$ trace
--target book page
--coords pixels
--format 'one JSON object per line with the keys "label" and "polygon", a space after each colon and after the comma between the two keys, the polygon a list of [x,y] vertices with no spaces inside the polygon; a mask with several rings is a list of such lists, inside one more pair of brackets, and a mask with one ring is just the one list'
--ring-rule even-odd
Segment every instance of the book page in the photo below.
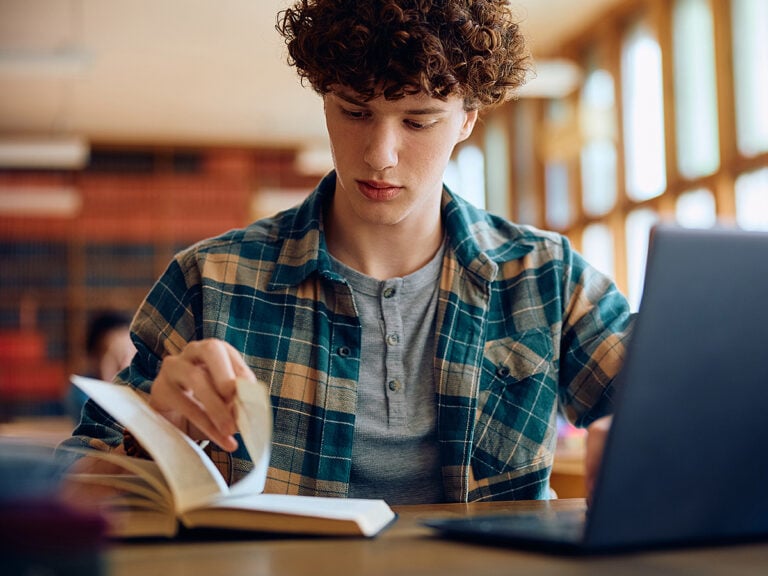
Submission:
{"label": "book page", "polygon": [[272,417],[271,403],[267,387],[261,382],[254,383],[241,379],[237,379],[237,424],[242,439],[254,465],[253,470],[230,488],[230,494],[258,494],[264,490],[271,451]]}
{"label": "book page", "polygon": [[170,510],[172,500],[169,493],[164,495],[157,491],[154,485],[150,484],[146,479],[139,476],[127,474],[76,473],[67,475],[67,482],[75,482],[85,485],[93,485],[116,489],[120,496],[114,496],[106,502],[110,505],[118,498],[131,499],[131,495],[139,497],[144,500],[151,501],[154,508]]}
{"label": "book page", "polygon": [[[124,469],[128,474],[119,475],[130,478],[138,477],[148,484],[157,494],[158,498],[164,500],[166,507],[173,506],[173,497],[166,480],[156,463],[152,461],[117,453],[69,446],[59,447],[59,450],[76,453],[85,456],[105,461]],[[67,478],[97,475],[90,472],[80,473],[67,472]]]}
{"label": "book page", "polygon": [[228,488],[223,478],[212,462],[197,444],[162,416],[156,412],[129,386],[119,385],[80,376],[72,376],[72,382],[130,431],[153,458],[163,474],[173,495],[175,509],[180,512],[197,506],[217,495],[227,493]]}
{"label": "book page", "polygon": [[275,532],[284,532],[326,534],[348,534],[357,533],[367,536],[375,535],[395,519],[395,514],[384,500],[356,499],[275,494],[234,495],[230,494],[219,498],[206,509],[192,510],[181,518],[187,526],[215,526]]}

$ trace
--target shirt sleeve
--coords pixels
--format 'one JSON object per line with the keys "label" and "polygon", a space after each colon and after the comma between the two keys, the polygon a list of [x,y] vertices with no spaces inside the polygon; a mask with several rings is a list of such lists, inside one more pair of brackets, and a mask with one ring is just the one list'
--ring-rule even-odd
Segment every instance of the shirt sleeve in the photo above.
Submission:
{"label": "shirt sleeve", "polygon": [[577,426],[586,426],[599,417],[612,413],[616,377],[622,365],[633,322],[627,300],[609,278],[587,263],[582,256],[573,250],[564,238],[564,262],[563,317],[560,357],[560,398],[566,417]]}

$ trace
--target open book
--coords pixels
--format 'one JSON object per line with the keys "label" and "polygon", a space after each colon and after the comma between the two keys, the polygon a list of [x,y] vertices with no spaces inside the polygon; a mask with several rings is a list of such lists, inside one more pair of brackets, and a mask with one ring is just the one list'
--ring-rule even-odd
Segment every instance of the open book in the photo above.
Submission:
{"label": "open book", "polygon": [[187,528],[217,528],[277,533],[373,536],[394,520],[395,514],[383,500],[353,499],[263,493],[271,446],[272,414],[268,391],[262,383],[238,382],[237,423],[242,438],[254,464],[254,469],[231,488],[201,447],[157,412],[132,388],[74,375],[71,381],[129,430],[154,460],[147,460],[110,452],[94,450],[85,453],[122,467],[129,474],[69,474],[70,481],[92,485],[95,489],[109,487],[111,493],[106,502],[107,516],[111,526],[110,533],[116,537],[136,537],[175,536],[180,524]]}

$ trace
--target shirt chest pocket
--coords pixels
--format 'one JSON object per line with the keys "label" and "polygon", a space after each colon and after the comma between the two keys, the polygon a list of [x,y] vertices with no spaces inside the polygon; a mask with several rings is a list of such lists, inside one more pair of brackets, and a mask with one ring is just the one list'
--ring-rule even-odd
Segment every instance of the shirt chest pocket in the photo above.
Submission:
{"label": "shirt chest pocket", "polygon": [[514,471],[523,472],[526,467],[536,465],[543,458],[551,458],[556,438],[557,373],[550,333],[540,330],[530,330],[511,338],[487,342],[485,350],[474,436],[472,464],[475,477],[480,479]]}

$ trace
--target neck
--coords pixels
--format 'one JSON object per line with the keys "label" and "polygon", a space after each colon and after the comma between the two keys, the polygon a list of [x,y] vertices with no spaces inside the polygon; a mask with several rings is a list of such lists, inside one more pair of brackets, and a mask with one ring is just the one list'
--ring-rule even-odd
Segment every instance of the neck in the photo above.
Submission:
{"label": "neck", "polygon": [[420,269],[430,261],[441,247],[443,240],[443,229],[439,213],[434,221],[428,224],[421,222],[414,226],[404,222],[393,225],[373,226],[369,224],[357,227],[349,226],[334,218],[332,209],[325,228],[328,249],[334,257],[348,266],[368,276],[381,280],[397,277],[403,277]]}

